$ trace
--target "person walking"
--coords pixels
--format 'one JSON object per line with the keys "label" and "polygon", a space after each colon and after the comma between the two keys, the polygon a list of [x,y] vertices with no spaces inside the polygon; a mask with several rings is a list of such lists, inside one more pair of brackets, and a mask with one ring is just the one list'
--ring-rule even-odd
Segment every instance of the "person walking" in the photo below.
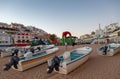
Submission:
{"label": "person walking", "polygon": [[65,42],[65,47],[67,51],[67,42]]}
{"label": "person walking", "polygon": [[75,45],[75,42],[72,43],[73,49]]}

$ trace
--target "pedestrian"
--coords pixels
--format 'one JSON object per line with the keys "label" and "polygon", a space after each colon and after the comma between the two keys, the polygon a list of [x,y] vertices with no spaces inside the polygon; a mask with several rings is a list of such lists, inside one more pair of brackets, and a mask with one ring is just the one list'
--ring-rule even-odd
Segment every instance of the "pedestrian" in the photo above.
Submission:
{"label": "pedestrian", "polygon": [[73,49],[75,45],[75,42],[72,43]]}
{"label": "pedestrian", "polygon": [[67,51],[67,42],[65,42],[65,47]]}

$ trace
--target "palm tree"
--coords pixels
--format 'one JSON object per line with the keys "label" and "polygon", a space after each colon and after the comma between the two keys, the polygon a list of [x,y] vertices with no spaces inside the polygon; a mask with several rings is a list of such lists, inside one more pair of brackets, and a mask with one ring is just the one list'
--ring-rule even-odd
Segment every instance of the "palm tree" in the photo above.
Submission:
{"label": "palm tree", "polygon": [[50,37],[51,40],[54,41],[56,40],[56,35],[55,34],[51,34]]}

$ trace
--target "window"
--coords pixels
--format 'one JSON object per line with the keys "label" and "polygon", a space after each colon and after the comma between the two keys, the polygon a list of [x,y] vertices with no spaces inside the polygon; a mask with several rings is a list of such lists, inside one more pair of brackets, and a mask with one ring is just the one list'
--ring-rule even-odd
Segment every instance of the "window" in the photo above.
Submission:
{"label": "window", "polygon": [[24,36],[21,37],[24,38]]}
{"label": "window", "polygon": [[29,40],[25,41],[28,43],[29,43]]}
{"label": "window", "polygon": [[21,40],[16,41],[19,43],[21,43]]}
{"label": "window", "polygon": [[4,43],[4,41],[0,42],[3,43]]}
{"label": "window", "polygon": [[118,36],[120,36],[120,32],[118,32]]}
{"label": "window", "polygon": [[20,38],[20,36],[17,37]]}
{"label": "window", "polygon": [[22,43],[25,43],[25,40],[22,40]]}
{"label": "window", "polygon": [[5,43],[8,43],[8,41],[5,41]]}

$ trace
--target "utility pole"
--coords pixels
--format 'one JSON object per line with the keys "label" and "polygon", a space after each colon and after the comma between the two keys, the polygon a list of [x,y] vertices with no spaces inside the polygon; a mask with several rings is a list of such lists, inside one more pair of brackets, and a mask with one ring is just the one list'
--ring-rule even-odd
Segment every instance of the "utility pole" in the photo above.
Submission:
{"label": "utility pole", "polygon": [[99,23],[99,28],[98,39],[98,44],[100,44],[99,40],[100,41],[99,39],[100,37],[100,33],[101,27],[100,29],[100,25]]}

